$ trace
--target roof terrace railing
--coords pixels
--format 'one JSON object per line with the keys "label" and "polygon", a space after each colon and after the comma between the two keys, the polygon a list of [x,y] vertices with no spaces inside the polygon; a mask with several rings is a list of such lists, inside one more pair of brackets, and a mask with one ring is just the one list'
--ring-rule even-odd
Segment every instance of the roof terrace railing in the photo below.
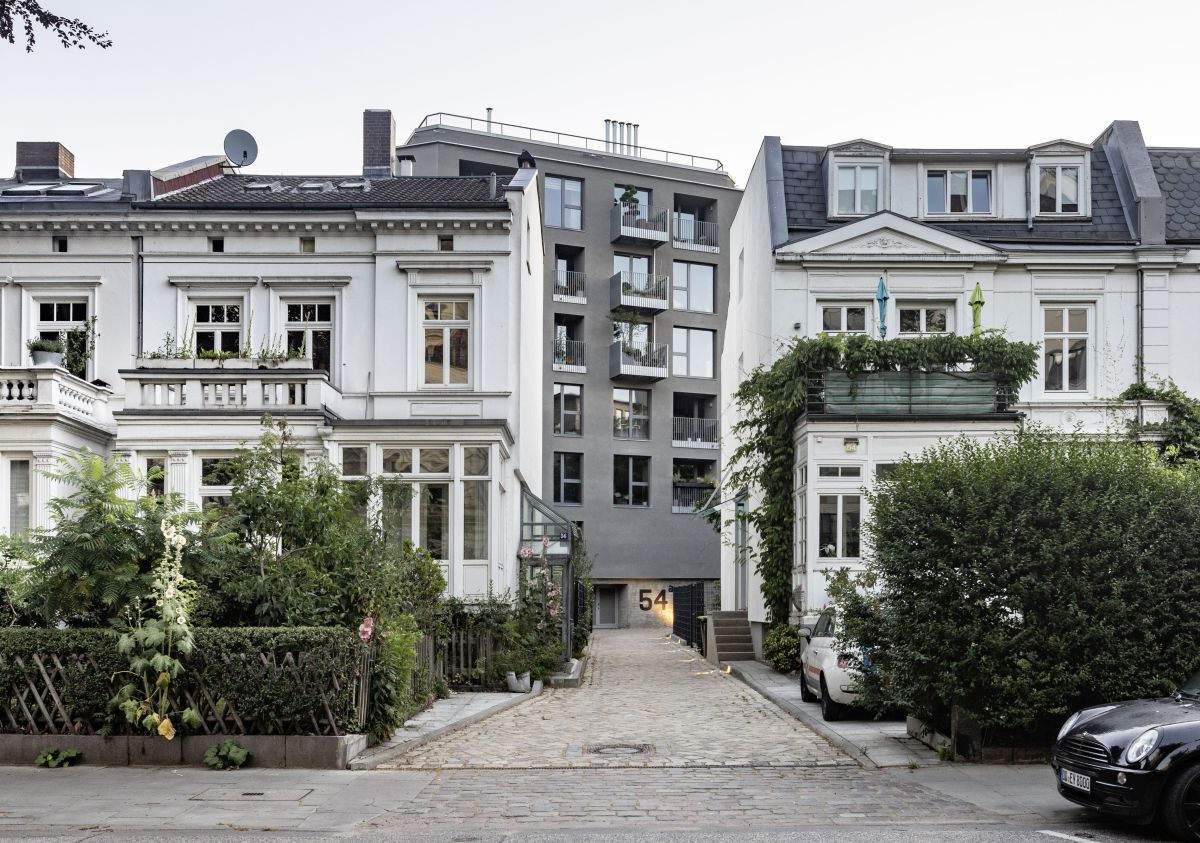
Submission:
{"label": "roof terrace railing", "polygon": [[724,172],[724,166],[719,159],[637,145],[622,144],[601,139],[501,122],[493,119],[472,117],[450,113],[438,112],[426,116],[418,126],[418,130],[438,126],[464,129],[539,142],[573,147],[595,152],[656,161],[664,163]]}

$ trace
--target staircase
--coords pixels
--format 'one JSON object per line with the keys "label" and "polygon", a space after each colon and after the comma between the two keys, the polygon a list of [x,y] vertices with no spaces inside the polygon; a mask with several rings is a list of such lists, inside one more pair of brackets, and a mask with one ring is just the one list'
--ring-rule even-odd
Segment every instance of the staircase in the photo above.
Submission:
{"label": "staircase", "polygon": [[709,613],[709,619],[714,635],[716,646],[716,658],[719,662],[742,661],[755,661],[755,655],[747,612],[742,611],[718,611]]}

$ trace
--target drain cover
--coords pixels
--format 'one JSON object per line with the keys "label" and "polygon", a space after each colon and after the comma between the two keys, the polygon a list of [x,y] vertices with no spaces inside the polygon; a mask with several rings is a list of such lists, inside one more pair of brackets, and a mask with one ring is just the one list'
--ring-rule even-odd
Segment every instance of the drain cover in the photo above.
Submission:
{"label": "drain cover", "polygon": [[654,746],[650,744],[628,743],[604,743],[583,745],[583,754],[593,754],[610,757],[639,755],[640,754],[653,754]]}
{"label": "drain cover", "polygon": [[244,791],[239,788],[210,788],[190,798],[194,801],[300,801],[313,791],[307,788],[265,790],[261,791]]}

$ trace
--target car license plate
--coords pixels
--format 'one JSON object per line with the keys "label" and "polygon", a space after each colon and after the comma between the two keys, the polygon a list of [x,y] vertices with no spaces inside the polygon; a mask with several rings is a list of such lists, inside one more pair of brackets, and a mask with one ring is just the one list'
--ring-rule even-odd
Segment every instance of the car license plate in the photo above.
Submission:
{"label": "car license plate", "polygon": [[1091,777],[1074,772],[1063,767],[1060,772],[1060,777],[1063,784],[1081,791],[1090,793],[1092,781]]}

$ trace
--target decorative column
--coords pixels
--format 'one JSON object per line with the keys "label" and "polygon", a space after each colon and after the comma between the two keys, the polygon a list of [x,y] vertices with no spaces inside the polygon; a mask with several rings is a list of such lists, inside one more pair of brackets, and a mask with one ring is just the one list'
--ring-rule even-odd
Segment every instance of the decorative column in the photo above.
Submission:
{"label": "decorative column", "polygon": [[166,492],[171,493],[178,493],[189,502],[200,504],[191,487],[189,479],[192,456],[191,451],[169,451],[166,468]]}
{"label": "decorative column", "polygon": [[46,474],[56,468],[58,455],[50,451],[34,451],[31,475],[30,526],[37,528],[48,528],[52,527],[48,505],[54,494],[55,482]]}
{"label": "decorative column", "polygon": [[[132,450],[126,449],[113,450],[113,460],[122,463],[130,468],[136,478],[136,473],[134,470],[134,455]],[[123,498],[129,500],[133,500],[139,497],[139,490],[135,484],[130,486],[124,486],[120,489],[118,494]]]}

